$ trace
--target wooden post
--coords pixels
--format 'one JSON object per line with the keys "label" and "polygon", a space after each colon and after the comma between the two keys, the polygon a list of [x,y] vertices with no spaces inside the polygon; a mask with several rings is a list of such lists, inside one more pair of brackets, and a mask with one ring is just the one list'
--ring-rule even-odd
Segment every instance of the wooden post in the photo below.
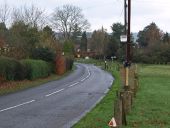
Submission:
{"label": "wooden post", "polygon": [[121,128],[122,124],[122,116],[123,118],[122,114],[123,116],[122,109],[122,98],[120,92],[117,92],[117,97],[115,101],[114,108],[114,115],[117,125],[118,128]]}

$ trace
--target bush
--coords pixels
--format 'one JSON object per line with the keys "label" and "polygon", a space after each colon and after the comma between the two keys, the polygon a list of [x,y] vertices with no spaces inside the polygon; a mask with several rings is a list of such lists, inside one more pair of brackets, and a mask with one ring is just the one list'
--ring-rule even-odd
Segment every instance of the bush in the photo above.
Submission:
{"label": "bush", "polygon": [[63,74],[67,71],[71,70],[73,66],[74,58],[71,56],[62,56],[58,55],[56,58],[56,72],[58,75],[62,75]]}
{"label": "bush", "polygon": [[63,51],[65,54],[66,55],[73,55],[74,51],[74,46],[72,41],[68,40],[66,40],[63,45]]}
{"label": "bush", "polygon": [[25,74],[24,67],[20,62],[14,59],[6,57],[0,57],[0,75],[2,79],[2,77],[6,80],[20,80],[24,79],[24,75],[22,74]]}
{"label": "bush", "polygon": [[48,48],[37,48],[33,50],[32,57],[34,59],[38,59],[43,60],[49,62],[54,62],[55,58],[55,53],[51,50]]}
{"label": "bush", "polygon": [[64,56],[59,56],[59,54],[56,58],[56,74],[61,75],[65,73],[66,71],[66,60]]}
{"label": "bush", "polygon": [[36,60],[26,59],[21,61],[24,66],[26,70],[26,77],[27,79],[32,80],[38,78],[46,77],[50,75],[51,71],[51,69],[50,65],[46,62],[41,60]]}
{"label": "bush", "polygon": [[74,61],[73,57],[67,57],[65,58],[66,64],[66,69],[67,71],[72,70],[73,65]]}

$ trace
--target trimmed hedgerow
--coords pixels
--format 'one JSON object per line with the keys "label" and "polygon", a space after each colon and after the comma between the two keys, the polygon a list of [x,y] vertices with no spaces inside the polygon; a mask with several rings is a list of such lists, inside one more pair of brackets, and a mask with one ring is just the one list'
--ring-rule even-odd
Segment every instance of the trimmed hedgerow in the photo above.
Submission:
{"label": "trimmed hedgerow", "polygon": [[24,78],[23,74],[25,73],[24,70],[24,66],[18,61],[14,59],[6,57],[0,57],[0,77],[2,77],[6,80],[20,80],[24,79]]}
{"label": "trimmed hedgerow", "polygon": [[26,70],[26,78],[30,80],[37,79],[35,78],[40,78],[49,76],[51,72],[51,68],[47,62],[40,60],[24,59],[26,60],[22,60],[21,62],[24,66]]}
{"label": "trimmed hedgerow", "polygon": [[45,61],[41,60],[26,59],[24,60],[19,61],[11,58],[5,57],[0,57],[0,82],[4,81],[5,80],[20,80],[27,79],[32,80],[49,76],[51,73],[55,73],[55,72],[60,75],[65,73],[67,71],[71,70],[73,65],[73,57],[69,57],[59,56],[56,59],[56,63],[49,63]]}

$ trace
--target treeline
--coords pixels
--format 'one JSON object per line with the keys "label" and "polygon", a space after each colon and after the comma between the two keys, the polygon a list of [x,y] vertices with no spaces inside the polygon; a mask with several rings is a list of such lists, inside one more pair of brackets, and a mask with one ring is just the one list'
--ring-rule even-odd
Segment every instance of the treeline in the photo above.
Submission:
{"label": "treeline", "polygon": [[[169,62],[170,62],[170,37],[169,33],[165,32],[164,32],[160,29],[158,27],[155,23],[151,23],[138,33],[136,42],[134,39],[133,34],[131,34],[131,58],[132,62],[146,63],[165,64]],[[126,59],[126,43],[124,43],[120,42],[120,37],[123,33],[124,31],[124,27],[125,26],[120,23],[115,23],[111,26],[112,30],[112,34],[108,34],[106,30],[103,28],[92,33],[92,37],[88,40],[88,48],[89,48],[96,53],[95,59],[96,58],[105,59],[111,59],[112,56],[113,58],[118,60],[122,62]]]}
{"label": "treeline", "polygon": [[[107,33],[107,30],[102,27],[102,28],[93,32],[91,38],[89,38],[88,43],[88,47],[91,51],[95,52],[95,58],[100,59],[111,59],[113,57],[115,59],[121,60],[122,61],[125,57],[125,44],[121,43],[120,40],[120,36],[123,34],[124,30],[124,26],[120,23],[115,23],[111,26],[112,32],[113,33]],[[132,37],[132,46],[134,42]]]}
{"label": "treeline", "polygon": [[[22,6],[18,8],[12,8],[5,4],[1,5],[0,14],[0,55],[8,56],[9,57],[13,57],[17,59],[29,58],[38,55],[33,55],[34,51],[40,51],[44,50],[49,49],[49,52],[60,53],[64,52],[69,55],[74,54],[74,50],[75,45],[78,40],[78,37],[81,37],[83,32],[89,29],[90,25],[88,21],[84,16],[81,9],[79,7],[71,5],[64,5],[60,7],[56,7],[52,13],[47,15],[44,9],[39,8],[34,5],[28,6]],[[52,31],[54,28],[56,32]]]}
{"label": "treeline", "polygon": [[169,33],[165,33],[160,29],[159,28],[155,23],[152,23],[147,26],[141,31],[138,33],[138,37],[137,42],[138,42],[137,46],[134,50],[133,57],[133,61],[138,62],[149,63],[162,64],[166,64],[170,62],[170,37]]}
{"label": "treeline", "polygon": [[52,60],[55,54],[56,50],[58,46],[58,42],[56,42],[53,38],[53,33],[52,29],[48,26],[44,27],[42,30],[38,30],[38,28],[29,26],[22,21],[18,21],[18,22],[13,23],[11,27],[8,29],[4,23],[0,23],[0,42],[1,50],[0,48],[1,55],[11,57],[17,59],[32,58],[36,58],[36,59],[40,57],[40,59],[44,57],[41,57],[42,54],[48,54],[48,56],[46,56],[44,55],[45,58],[44,59],[49,61],[53,61]]}

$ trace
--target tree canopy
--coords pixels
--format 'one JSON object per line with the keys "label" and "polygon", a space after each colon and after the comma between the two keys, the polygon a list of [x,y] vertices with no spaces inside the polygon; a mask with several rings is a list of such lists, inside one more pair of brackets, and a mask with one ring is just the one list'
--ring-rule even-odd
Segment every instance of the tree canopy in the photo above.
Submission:
{"label": "tree canopy", "polygon": [[161,41],[162,33],[155,23],[151,23],[150,25],[146,26],[143,30],[139,32],[138,37],[137,43],[138,42],[140,43],[138,44],[142,47],[145,47],[149,45],[154,45],[153,43],[159,42]]}
{"label": "tree canopy", "polygon": [[72,34],[76,29],[80,31],[87,30],[90,26],[90,25],[86,18],[85,20],[83,13],[82,15],[82,11],[79,7],[71,5],[70,5],[66,4],[68,5],[64,5],[61,7],[57,7],[53,13],[52,15],[52,19],[51,19],[53,27],[59,31],[60,32],[62,32],[65,39],[71,39]]}

